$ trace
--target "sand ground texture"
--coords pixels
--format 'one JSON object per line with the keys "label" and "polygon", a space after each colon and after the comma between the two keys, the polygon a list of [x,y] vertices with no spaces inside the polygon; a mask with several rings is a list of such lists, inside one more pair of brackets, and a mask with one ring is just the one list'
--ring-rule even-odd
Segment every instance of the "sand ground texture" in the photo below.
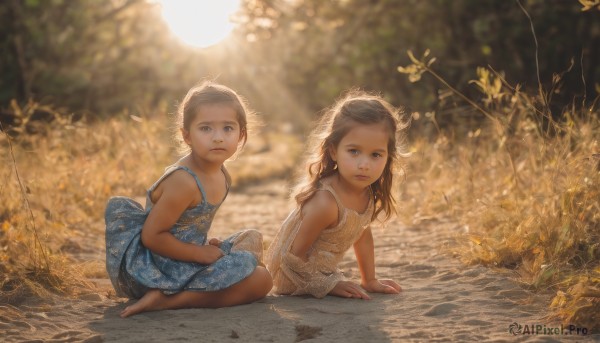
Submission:
{"label": "sand ground texture", "polygon": [[[118,315],[127,303],[126,299],[115,298],[109,279],[94,280],[101,291],[73,298],[55,297],[42,303],[31,302],[16,307],[0,303],[0,342],[158,342],[181,341],[206,342],[463,342],[522,342],[600,341],[600,336],[510,334],[509,327],[512,323],[527,325],[544,325],[548,328],[561,326],[544,317],[551,294],[534,294],[522,289],[506,274],[495,272],[483,267],[466,267],[444,252],[443,247],[451,242],[458,229],[454,223],[430,219],[408,227],[392,221],[384,230],[374,230],[377,272],[379,277],[395,279],[404,289],[400,295],[373,295],[370,301],[329,297],[320,300],[308,297],[281,297],[271,296],[250,305],[218,309],[192,309],[143,313],[123,320]],[[269,242],[292,207],[287,200],[287,185],[282,181],[273,181],[232,192],[220,210],[213,225],[212,235],[224,237],[243,228],[256,228],[263,232],[265,241]],[[76,259],[104,260],[104,241],[103,224],[87,235]],[[349,250],[340,268],[350,277],[358,281],[358,272],[353,253]]]}

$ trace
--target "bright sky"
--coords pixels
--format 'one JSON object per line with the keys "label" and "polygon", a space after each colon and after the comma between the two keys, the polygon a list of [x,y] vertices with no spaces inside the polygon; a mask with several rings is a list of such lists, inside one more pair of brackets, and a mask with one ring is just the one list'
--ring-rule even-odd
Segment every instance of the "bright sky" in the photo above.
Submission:
{"label": "bright sky", "polygon": [[228,36],[233,29],[234,25],[229,21],[229,17],[236,12],[240,4],[240,0],[156,0],[162,7],[163,16],[174,35],[189,45],[202,48],[217,44]]}

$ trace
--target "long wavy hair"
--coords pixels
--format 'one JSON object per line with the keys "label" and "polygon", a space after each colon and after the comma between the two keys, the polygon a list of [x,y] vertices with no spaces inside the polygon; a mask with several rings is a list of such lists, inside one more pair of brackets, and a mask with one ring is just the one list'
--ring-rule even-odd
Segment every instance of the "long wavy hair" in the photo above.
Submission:
{"label": "long wavy hair", "polygon": [[373,199],[375,206],[371,221],[375,221],[381,212],[385,213],[384,221],[388,220],[396,211],[392,189],[396,167],[403,171],[400,158],[408,155],[402,152],[401,145],[405,138],[404,129],[408,126],[408,122],[404,120],[404,110],[394,107],[377,95],[372,94],[357,90],[352,90],[334,104],[331,108],[327,109],[318,122],[310,137],[308,152],[306,159],[306,170],[301,180],[293,192],[293,196],[300,208],[313,197],[319,188],[321,180],[337,173],[337,166],[330,154],[330,149],[335,149],[346,134],[357,125],[384,124],[388,131],[388,156],[384,170],[380,178],[371,185]]}

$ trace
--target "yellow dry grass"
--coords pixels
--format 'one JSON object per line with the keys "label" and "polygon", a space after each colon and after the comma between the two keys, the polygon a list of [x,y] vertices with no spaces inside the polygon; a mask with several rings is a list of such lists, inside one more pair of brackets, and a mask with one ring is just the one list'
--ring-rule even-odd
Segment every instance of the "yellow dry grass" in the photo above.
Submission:
{"label": "yellow dry grass", "polygon": [[[483,106],[468,100],[479,111],[484,112],[487,118],[480,127],[455,127],[440,131],[436,139],[415,141],[412,147],[413,156],[408,167],[409,178],[405,190],[402,212],[417,215],[403,218],[410,221],[445,216],[459,223],[457,234],[458,246],[451,251],[468,264],[480,264],[514,270],[515,278],[527,288],[542,291],[549,290],[557,294],[551,303],[552,315],[568,324],[576,323],[591,329],[600,330],[600,113],[593,102],[576,109],[572,108],[552,117],[542,97],[549,97],[544,93],[534,96],[521,93],[518,88],[510,87],[501,76],[484,69],[478,69],[479,80],[472,81],[484,95]],[[401,72],[414,73],[431,72],[453,91],[457,92],[435,73],[425,59],[419,61],[413,58],[412,68],[403,68]]]}
{"label": "yellow dry grass", "polygon": [[[94,248],[98,251],[103,250],[104,210],[107,199],[114,195],[123,195],[143,199],[146,190],[162,173],[164,169],[179,158],[167,116],[148,118],[124,115],[93,124],[73,123],[66,116],[56,115],[56,120],[50,124],[37,127],[38,133],[33,135],[22,134],[9,140],[5,132],[0,132],[0,242],[0,302],[19,303],[28,295],[44,296],[49,291],[72,295],[93,286],[86,279],[107,277],[103,263],[74,261],[71,257]],[[286,174],[296,164],[300,149],[299,141],[292,136],[271,132],[265,132],[252,138],[238,158],[228,164],[235,186]],[[29,104],[25,109],[17,109],[25,119],[35,111],[37,104]]]}
{"label": "yellow dry grass", "polygon": [[[408,161],[406,182],[402,183],[400,219],[412,222],[445,216],[458,223],[457,246],[452,251],[466,263],[512,269],[516,279],[532,290],[550,290],[556,294],[551,304],[552,314],[567,323],[597,329],[600,322],[600,124],[598,110],[592,106],[565,111],[557,121],[551,120],[538,97],[524,94],[502,83],[498,76],[481,69],[476,84],[486,96],[481,109],[489,118],[479,127],[444,129],[434,139],[421,139],[411,142],[412,157]],[[0,134],[0,297],[2,301],[17,303],[27,294],[43,295],[50,290],[73,295],[78,289],[91,287],[85,279],[106,277],[103,265],[73,261],[66,252],[82,251],[81,242],[93,236],[102,247],[104,205],[110,195],[143,197],[146,189],[177,157],[176,148],[172,142],[168,116],[147,118],[124,115],[93,124],[71,123],[66,117],[60,117],[36,135],[21,135],[12,141],[12,154],[5,134]],[[277,176],[290,175],[304,147],[296,136],[272,130],[252,135],[243,153],[235,160],[227,164],[237,186]]]}

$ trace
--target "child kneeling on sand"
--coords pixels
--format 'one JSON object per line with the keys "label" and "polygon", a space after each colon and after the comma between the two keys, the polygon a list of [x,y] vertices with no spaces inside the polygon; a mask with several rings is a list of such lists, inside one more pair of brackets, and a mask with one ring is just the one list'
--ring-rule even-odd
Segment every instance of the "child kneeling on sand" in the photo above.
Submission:
{"label": "child kneeling on sand", "polygon": [[[273,277],[274,293],[294,295],[309,294],[319,298],[329,295],[351,298],[371,299],[366,292],[395,294],[401,291],[399,284],[392,280],[377,279],[375,274],[374,247],[370,225],[382,211],[387,221],[394,211],[394,200],[391,193],[394,168],[401,155],[397,145],[400,134],[408,126],[400,117],[400,112],[379,97],[361,92],[351,92],[328,111],[322,118],[312,137],[314,145],[307,164],[308,172],[305,181],[298,186],[295,196],[298,207],[289,215],[276,235],[267,252],[266,264]],[[353,245],[361,275],[361,285],[346,280],[337,266],[344,254]]]}

